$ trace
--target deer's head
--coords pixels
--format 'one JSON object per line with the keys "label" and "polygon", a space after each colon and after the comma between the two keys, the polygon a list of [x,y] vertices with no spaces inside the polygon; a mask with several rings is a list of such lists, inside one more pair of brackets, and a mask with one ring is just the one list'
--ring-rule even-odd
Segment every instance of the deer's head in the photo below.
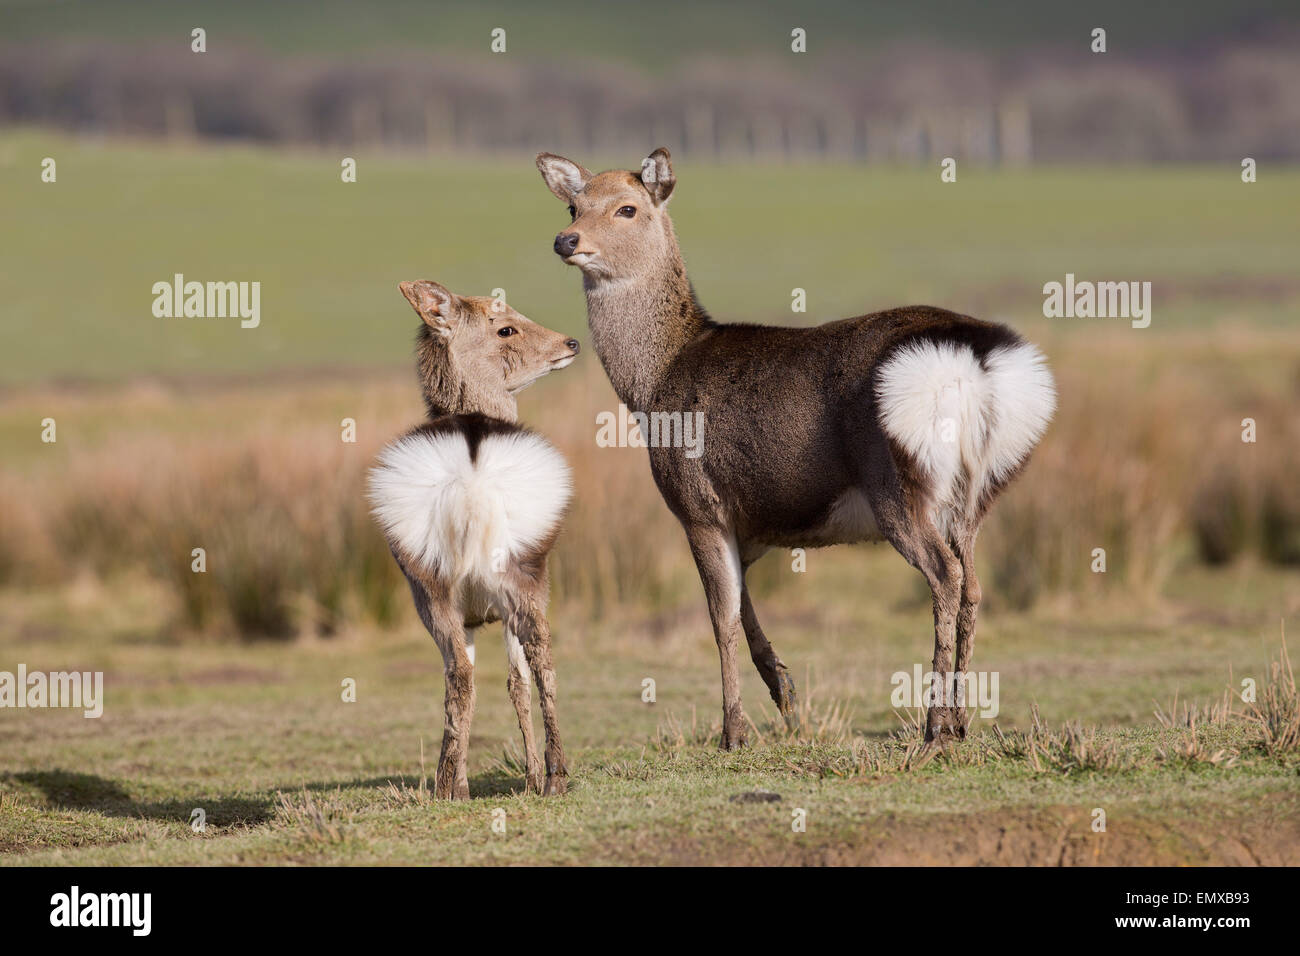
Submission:
{"label": "deer's head", "polygon": [[596,282],[648,276],[681,261],[666,205],[676,183],[667,148],[659,148],[643,161],[640,171],[615,170],[594,174],[570,160],[550,153],[540,153],[535,163],[553,194],[566,204],[573,223],[554,239],[554,251],[567,263],[579,267],[589,281]]}
{"label": "deer's head", "polygon": [[570,365],[580,349],[577,340],[533,322],[500,299],[489,297],[459,296],[432,280],[400,282],[400,289],[424,323],[417,345],[426,401],[432,411],[451,412],[478,411],[514,420],[514,395],[549,372]]}

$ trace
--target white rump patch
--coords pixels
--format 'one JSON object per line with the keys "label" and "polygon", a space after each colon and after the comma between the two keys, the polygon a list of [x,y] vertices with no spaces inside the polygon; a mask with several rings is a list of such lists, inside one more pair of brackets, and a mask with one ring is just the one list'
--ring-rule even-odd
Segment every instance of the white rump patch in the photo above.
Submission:
{"label": "white rump patch", "polygon": [[1042,436],[1055,408],[1055,387],[1043,354],[1028,342],[990,350],[983,367],[969,346],[943,342],[918,341],[901,346],[880,369],[877,392],[882,427],[917,463],[930,480],[936,523],[947,536],[953,516],[972,513],[986,485],[1002,480],[1023,462]]}
{"label": "white rump patch", "polygon": [[484,436],[471,463],[467,442],[459,432],[414,433],[385,446],[369,474],[369,495],[373,513],[389,538],[422,567],[456,583],[468,579],[492,589],[504,567],[502,557],[516,557],[537,546],[555,530],[572,495],[572,475],[562,455],[544,439],[524,431]]}
{"label": "white rump patch", "polygon": [[1003,480],[1023,462],[1043,435],[1056,409],[1056,392],[1053,378],[1044,355],[1033,345],[1025,343],[1010,347],[1000,347],[990,351],[985,360],[986,374],[995,402],[995,419],[985,447],[984,467],[991,481]]}

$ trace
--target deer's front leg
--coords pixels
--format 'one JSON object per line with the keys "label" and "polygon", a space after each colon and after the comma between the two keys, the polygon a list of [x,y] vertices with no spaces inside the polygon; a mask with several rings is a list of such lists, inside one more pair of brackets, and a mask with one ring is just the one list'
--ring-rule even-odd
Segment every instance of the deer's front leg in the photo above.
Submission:
{"label": "deer's front leg", "polygon": [[737,546],[734,535],[714,527],[693,527],[687,529],[688,540],[704,587],[720,659],[723,690],[723,724],[721,749],[734,750],[747,744],[747,720],[741,703],[740,682],[737,660],[737,648],[744,635],[741,612],[743,577]]}

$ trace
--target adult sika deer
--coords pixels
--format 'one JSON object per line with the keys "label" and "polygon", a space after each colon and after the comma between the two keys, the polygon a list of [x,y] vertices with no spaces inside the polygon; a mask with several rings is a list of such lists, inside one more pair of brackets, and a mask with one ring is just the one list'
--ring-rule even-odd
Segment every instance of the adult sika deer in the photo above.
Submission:
{"label": "adult sika deer", "polygon": [[995,498],[1022,469],[1055,410],[1055,388],[1043,355],[1008,328],[929,306],[904,307],[803,329],[714,322],[702,308],[689,282],[666,205],[676,184],[668,150],[660,148],[643,161],[640,172],[608,171],[595,175],[568,159],[543,152],[536,163],[549,189],[567,205],[573,222],[554,239],[554,252],[582,272],[593,344],[618,396],[633,412],[705,413],[703,453],[689,458],[680,448],[656,447],[648,451],[654,478],[670,510],[682,523],[704,587],[722,666],[724,749],[745,744],[746,724],[740,697],[737,650],[742,637],[781,714],[792,718],[796,691],[784,665],[761,630],[745,585],[745,570],[768,549],[885,540],[925,576],[934,597],[934,672],[943,691],[928,707],[925,738],[964,737],[968,721],[962,677],[969,670],[981,593],[972,555],[979,526]]}
{"label": "adult sika deer", "polygon": [[[578,351],[578,341],[540,326],[495,299],[456,296],[434,281],[401,282],[400,289],[423,320],[417,341],[418,367],[429,420],[383,448],[368,478],[372,509],[407,580],[420,618],[442,653],[445,673],[445,724],[434,792],[440,798],[467,799],[466,755],[474,709],[475,629],[486,623],[503,620],[508,666],[507,688],[517,713],[526,760],[526,789],[555,795],[566,790],[567,773],[556,718],[556,689],[546,611],[548,597],[547,560],[571,496],[571,474],[562,456],[545,440],[517,424],[516,393],[549,372],[570,365]],[[546,735],[544,784],[534,742],[530,706],[529,670],[537,684]]]}

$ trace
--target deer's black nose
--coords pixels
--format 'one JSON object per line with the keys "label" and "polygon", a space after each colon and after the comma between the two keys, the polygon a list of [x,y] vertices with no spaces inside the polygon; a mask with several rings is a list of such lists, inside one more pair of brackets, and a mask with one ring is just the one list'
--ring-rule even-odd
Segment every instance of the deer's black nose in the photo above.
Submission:
{"label": "deer's black nose", "polygon": [[566,233],[559,233],[555,238],[554,247],[554,251],[559,255],[563,257],[571,256],[577,248],[579,241],[579,235],[576,233]]}
{"label": "deer's black nose", "polygon": [[580,343],[575,339],[570,338],[564,344],[575,354],[579,353]]}

